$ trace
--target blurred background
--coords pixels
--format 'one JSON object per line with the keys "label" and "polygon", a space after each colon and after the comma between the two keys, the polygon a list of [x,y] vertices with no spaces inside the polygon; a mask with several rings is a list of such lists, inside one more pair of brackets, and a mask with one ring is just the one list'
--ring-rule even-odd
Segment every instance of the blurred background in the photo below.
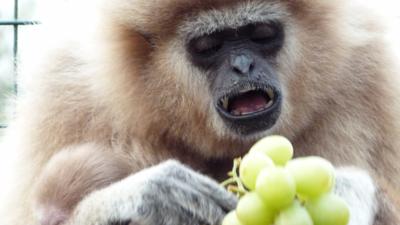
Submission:
{"label": "blurred background", "polygon": [[[53,12],[50,6],[53,6],[70,0],[0,0],[0,138],[13,114],[13,105],[11,99],[16,93],[16,79],[15,56],[14,58],[15,50],[15,26],[5,23],[9,23],[15,20],[15,14],[16,4],[18,7],[18,19],[29,23],[33,21],[41,21],[44,14],[51,19],[51,15],[58,13]],[[17,27],[18,33],[18,56],[24,55],[23,52],[27,50],[32,42],[29,42],[35,29],[37,29],[39,25],[22,25]],[[369,4],[373,7],[382,7],[384,11],[389,14],[393,14],[400,19],[400,0],[363,0],[363,4]],[[91,4],[95,4],[96,0],[82,0],[86,3],[91,1]],[[400,28],[400,22],[397,24]],[[25,61],[30,59],[21,59]]]}
{"label": "blurred background", "polygon": [[[14,46],[14,27],[15,26],[3,23],[12,23],[15,19],[15,2],[18,6],[18,18],[24,21],[28,21],[32,20],[36,17],[37,1],[33,0],[20,0],[16,1],[12,0],[0,0],[0,137],[10,117],[12,116],[13,107],[10,100],[15,93],[15,82],[16,84],[14,57]],[[23,39],[29,39],[29,34],[34,28],[30,25],[28,26],[18,26],[18,40]],[[23,42],[18,43],[18,51],[22,51],[25,47]]]}

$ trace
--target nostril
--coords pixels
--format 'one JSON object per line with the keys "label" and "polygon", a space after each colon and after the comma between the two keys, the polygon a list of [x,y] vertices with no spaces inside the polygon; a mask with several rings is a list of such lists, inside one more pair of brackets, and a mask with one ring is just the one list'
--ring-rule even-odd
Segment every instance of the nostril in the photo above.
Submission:
{"label": "nostril", "polygon": [[253,62],[250,66],[249,71],[250,72],[252,72],[254,69],[254,64]]}
{"label": "nostril", "polygon": [[235,73],[240,74],[244,73],[239,69],[235,67],[233,69]]}

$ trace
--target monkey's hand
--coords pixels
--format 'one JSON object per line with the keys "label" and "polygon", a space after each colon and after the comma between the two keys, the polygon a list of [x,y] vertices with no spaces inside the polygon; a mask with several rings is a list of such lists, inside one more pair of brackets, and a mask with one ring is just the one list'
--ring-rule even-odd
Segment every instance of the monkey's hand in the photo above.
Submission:
{"label": "monkey's hand", "polygon": [[377,190],[375,185],[372,179],[369,174],[362,170],[350,167],[346,167],[344,168],[339,168],[337,171],[337,177],[336,181],[335,192],[345,200],[348,204],[350,208],[350,214],[351,216],[349,225],[373,225],[378,208],[377,197]]}
{"label": "monkey's hand", "polygon": [[219,224],[227,212],[235,208],[237,201],[236,197],[224,190],[219,184],[207,177],[198,173],[175,161],[168,161],[159,165],[141,171],[127,178],[104,189],[92,193],[79,204],[67,224],[70,225],[115,225],[119,224],[152,225],[215,225]]}

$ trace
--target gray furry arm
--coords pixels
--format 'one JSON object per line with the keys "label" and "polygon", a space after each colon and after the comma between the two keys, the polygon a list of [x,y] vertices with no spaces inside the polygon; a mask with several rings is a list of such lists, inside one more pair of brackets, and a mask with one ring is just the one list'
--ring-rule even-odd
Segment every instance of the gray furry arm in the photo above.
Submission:
{"label": "gray furry arm", "polygon": [[175,161],[168,161],[159,165],[141,171],[133,175],[102,190],[92,193],[80,203],[67,223],[69,225],[77,225],[81,224],[92,225],[128,224],[143,225],[202,225],[206,224],[213,225],[219,225],[226,213],[235,208],[237,199],[218,185],[219,184],[207,177],[202,175]]}

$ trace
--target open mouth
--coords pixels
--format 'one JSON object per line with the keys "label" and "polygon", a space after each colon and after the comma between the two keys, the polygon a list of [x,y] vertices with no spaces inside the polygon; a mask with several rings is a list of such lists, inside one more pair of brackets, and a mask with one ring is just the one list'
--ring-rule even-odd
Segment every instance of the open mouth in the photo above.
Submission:
{"label": "open mouth", "polygon": [[236,93],[231,94],[223,97],[219,100],[219,106],[223,111],[231,116],[236,117],[243,117],[255,115],[269,110],[274,104],[276,95],[273,89],[269,87],[261,88],[250,87],[241,90]]}
{"label": "open mouth", "polygon": [[256,84],[238,88],[234,88],[227,94],[223,94],[222,97],[218,98],[216,102],[216,108],[221,117],[228,126],[229,127],[236,132],[242,135],[249,135],[269,129],[275,124],[279,117],[281,111],[282,97],[279,86],[273,86],[261,84]]}

